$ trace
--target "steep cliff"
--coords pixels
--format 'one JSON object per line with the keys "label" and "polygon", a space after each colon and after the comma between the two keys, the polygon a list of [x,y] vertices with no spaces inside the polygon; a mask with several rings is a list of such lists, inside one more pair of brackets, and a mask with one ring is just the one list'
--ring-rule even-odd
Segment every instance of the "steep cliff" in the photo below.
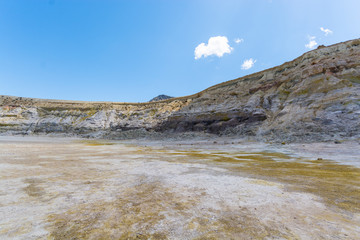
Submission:
{"label": "steep cliff", "polygon": [[157,134],[167,136],[172,133],[180,132],[206,132],[221,135],[232,135],[242,137],[251,137],[262,140],[268,139],[282,141],[319,141],[339,139],[360,139],[360,38],[350,41],[316,49],[306,53],[294,60],[273,68],[213,86],[194,95],[153,102],[139,103],[89,102],[36,99],[6,96],[0,96],[0,134],[34,134],[38,133],[65,134],[96,137],[136,137]]}

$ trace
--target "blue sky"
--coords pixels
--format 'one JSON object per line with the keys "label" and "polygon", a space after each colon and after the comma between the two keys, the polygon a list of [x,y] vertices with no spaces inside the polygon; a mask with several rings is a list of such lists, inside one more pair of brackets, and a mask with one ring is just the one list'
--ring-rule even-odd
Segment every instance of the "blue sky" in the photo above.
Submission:
{"label": "blue sky", "polygon": [[[327,45],[360,37],[360,0],[325,1],[321,0],[251,0],[245,1],[237,0],[207,1],[189,0],[111,0],[0,0],[0,94],[28,97],[75,100],[137,102],[147,101],[158,94],[181,96],[193,94],[215,84],[229,80],[272,67],[293,59],[310,49],[322,44]],[[196,60],[195,50],[200,45]]]}

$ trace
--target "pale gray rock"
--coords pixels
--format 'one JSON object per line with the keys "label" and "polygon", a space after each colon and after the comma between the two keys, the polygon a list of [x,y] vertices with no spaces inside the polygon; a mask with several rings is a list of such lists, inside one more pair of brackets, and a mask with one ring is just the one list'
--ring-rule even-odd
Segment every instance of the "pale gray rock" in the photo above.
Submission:
{"label": "pale gray rock", "polygon": [[320,141],[332,141],[340,139],[360,140],[360,38],[350,41],[320,48],[306,53],[294,60],[276,67],[216,85],[194,95],[168,99],[156,102],[138,103],[90,102],[51,100],[4,96],[0,96],[0,135],[18,135],[44,134],[104,138],[116,138],[120,139],[150,137],[169,138],[175,136],[195,136],[203,134],[212,134],[250,138],[263,141],[307,142]]}

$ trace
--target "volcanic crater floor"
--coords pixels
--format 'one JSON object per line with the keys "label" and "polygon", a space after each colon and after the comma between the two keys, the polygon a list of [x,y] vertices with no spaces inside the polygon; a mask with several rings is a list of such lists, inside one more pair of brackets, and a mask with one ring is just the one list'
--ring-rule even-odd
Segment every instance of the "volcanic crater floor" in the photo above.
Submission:
{"label": "volcanic crater floor", "polygon": [[358,239],[360,233],[360,145],[355,142],[336,144],[330,143],[281,145],[238,141],[231,139],[212,141],[199,140],[179,141],[115,141],[28,137],[0,137],[0,239],[7,239]]}

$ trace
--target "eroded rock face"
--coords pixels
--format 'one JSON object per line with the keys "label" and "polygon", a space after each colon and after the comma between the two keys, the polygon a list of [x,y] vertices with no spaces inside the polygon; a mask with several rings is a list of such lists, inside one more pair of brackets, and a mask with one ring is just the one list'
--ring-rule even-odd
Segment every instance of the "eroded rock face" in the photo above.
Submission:
{"label": "eroded rock face", "polygon": [[133,137],[144,136],[156,132],[168,133],[179,132],[205,132],[223,135],[235,135],[241,137],[251,136],[259,140],[298,141],[318,141],[338,139],[360,139],[360,38],[311,51],[290,62],[285,63],[280,66],[237,79],[216,85],[194,95],[147,103],[137,103],[85,102],[46,100],[4,96],[0,96],[0,134],[32,134],[36,133],[71,134],[82,136],[104,137],[109,136],[113,137],[122,136]]}

